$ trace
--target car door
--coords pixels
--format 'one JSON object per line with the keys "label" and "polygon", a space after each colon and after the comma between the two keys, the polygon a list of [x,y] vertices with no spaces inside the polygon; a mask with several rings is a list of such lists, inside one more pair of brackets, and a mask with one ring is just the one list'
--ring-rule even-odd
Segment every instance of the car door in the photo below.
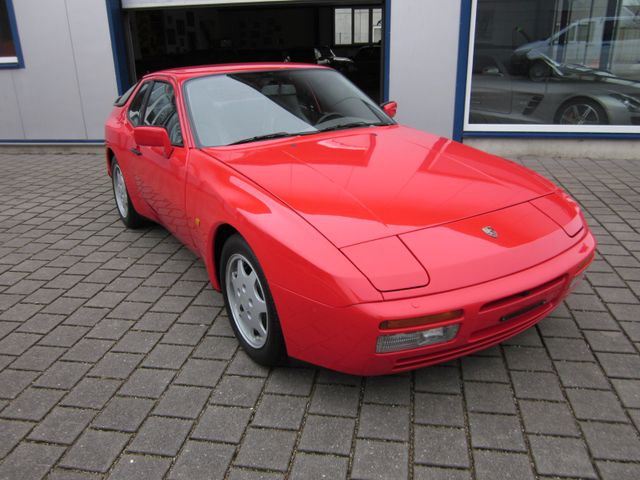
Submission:
{"label": "car door", "polygon": [[137,145],[135,149],[139,152],[135,170],[137,183],[142,197],[154,211],[163,225],[188,246],[193,247],[192,239],[188,226],[185,211],[185,185],[188,151],[185,147],[182,135],[183,131],[177,107],[174,85],[168,80],[155,79],[150,89],[140,120],[140,126],[157,127],[166,129],[172,145],[172,152],[167,156],[163,148]]}

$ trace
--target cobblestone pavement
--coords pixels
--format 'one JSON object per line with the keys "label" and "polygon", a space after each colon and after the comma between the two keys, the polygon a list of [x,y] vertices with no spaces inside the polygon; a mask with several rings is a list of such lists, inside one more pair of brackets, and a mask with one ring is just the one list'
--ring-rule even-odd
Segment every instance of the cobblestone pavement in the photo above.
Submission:
{"label": "cobblestone pavement", "polygon": [[561,161],[526,158],[521,161],[559,182],[583,204],[599,243],[599,255],[580,290],[537,327],[497,347],[457,361],[403,375],[365,379],[320,370],[297,368],[264,369],[254,364],[239,349],[221,308],[221,297],[209,288],[203,264],[160,227],[128,232],[117,219],[102,155],[14,155],[0,154],[0,478],[171,478],[366,478],[479,479],[567,477],[621,479],[640,479],[640,162]]}

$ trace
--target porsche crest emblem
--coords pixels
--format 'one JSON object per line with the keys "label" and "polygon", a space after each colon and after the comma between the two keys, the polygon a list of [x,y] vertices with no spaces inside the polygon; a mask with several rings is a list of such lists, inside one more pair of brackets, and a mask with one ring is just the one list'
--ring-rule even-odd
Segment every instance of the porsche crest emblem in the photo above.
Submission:
{"label": "porsche crest emblem", "polygon": [[490,226],[486,226],[482,228],[482,231],[487,235],[493,238],[498,238],[498,234],[497,231]]}

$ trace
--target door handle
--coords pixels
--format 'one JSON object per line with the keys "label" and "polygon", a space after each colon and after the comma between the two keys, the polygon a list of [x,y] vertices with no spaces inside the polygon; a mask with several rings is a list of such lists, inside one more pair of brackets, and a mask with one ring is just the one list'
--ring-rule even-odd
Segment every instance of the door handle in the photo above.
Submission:
{"label": "door handle", "polygon": [[135,148],[131,148],[130,151],[134,154],[138,156],[141,156],[142,154],[139,150]]}

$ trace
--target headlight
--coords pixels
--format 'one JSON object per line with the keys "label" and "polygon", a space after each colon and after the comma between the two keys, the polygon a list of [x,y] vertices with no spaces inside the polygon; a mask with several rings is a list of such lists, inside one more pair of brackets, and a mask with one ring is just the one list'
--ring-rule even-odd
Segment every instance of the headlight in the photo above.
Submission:
{"label": "headlight", "polygon": [[433,328],[414,332],[380,336],[377,340],[376,353],[388,353],[418,348],[450,341],[457,335],[459,328],[459,323],[447,326]]}
{"label": "headlight", "polygon": [[633,97],[627,95],[616,93],[610,94],[610,96],[621,102],[628,110],[629,112],[636,113],[640,113],[640,102]]}

